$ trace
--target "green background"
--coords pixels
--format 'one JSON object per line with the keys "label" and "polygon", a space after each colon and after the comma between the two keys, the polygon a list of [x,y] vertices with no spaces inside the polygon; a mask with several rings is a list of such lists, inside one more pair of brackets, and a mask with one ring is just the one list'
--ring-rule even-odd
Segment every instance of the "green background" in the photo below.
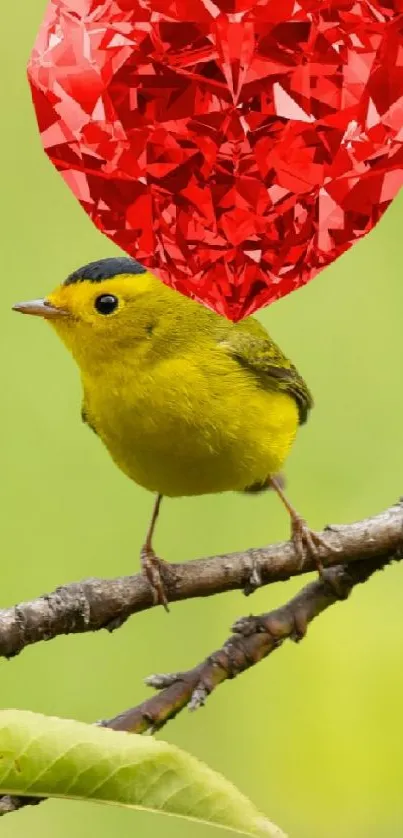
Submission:
{"label": "green background", "polygon": [[[120,475],[97,440],[79,421],[80,390],[77,372],[68,354],[45,323],[11,313],[12,302],[45,294],[78,265],[116,251],[95,229],[41,152],[24,69],[45,4],[43,0],[31,0],[23,5],[8,2],[2,10],[1,91],[1,355],[2,359],[1,460],[1,538],[3,550],[0,605],[7,606],[83,577],[127,574],[138,569],[138,554],[150,513],[152,497]],[[166,728],[164,736],[210,764],[233,781],[294,838],[401,838],[403,831],[402,771],[403,637],[401,566],[396,564],[317,620],[300,646],[289,643],[278,654],[217,692],[198,715],[184,713]],[[287,467],[289,496],[313,527],[359,519],[392,504],[403,491],[402,395],[402,226],[403,194],[371,235],[307,286],[259,315],[308,380],[317,404],[310,422],[301,432]],[[238,593],[174,605],[169,617],[160,609],[134,617],[117,633],[62,638],[30,648],[12,662],[1,661],[1,704],[90,721],[111,716],[149,694],[141,679],[150,672],[189,668],[224,641],[233,620],[244,612],[266,610],[285,601],[302,583],[291,582],[260,591],[248,602]],[[155,545],[165,558],[177,561],[266,543],[287,537],[289,522],[274,495],[252,498],[232,494],[165,502]],[[170,819],[88,804],[55,801],[2,819],[0,832],[9,838],[131,835],[206,838],[213,830]]]}

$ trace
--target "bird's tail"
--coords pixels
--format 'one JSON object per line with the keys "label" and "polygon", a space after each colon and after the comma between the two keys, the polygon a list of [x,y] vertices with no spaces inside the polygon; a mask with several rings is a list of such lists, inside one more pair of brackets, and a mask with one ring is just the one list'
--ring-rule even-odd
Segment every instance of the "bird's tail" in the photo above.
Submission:
{"label": "bird's tail", "polygon": [[[257,482],[245,488],[242,492],[249,494],[257,494],[271,489],[272,488],[269,482],[269,478],[266,480],[261,482]],[[286,479],[284,473],[280,473],[276,475],[273,475],[281,489],[284,489],[286,485]]]}

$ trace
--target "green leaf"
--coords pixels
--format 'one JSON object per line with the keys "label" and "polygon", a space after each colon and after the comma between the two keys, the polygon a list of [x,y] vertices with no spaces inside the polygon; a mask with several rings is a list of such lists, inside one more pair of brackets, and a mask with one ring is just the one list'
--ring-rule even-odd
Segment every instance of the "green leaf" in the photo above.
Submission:
{"label": "green leaf", "polygon": [[283,832],[259,813],[250,801],[223,777],[176,747],[148,736],[119,732],[70,720],[44,716],[27,711],[3,710],[0,714],[0,794],[10,794],[70,798],[118,804],[128,807],[158,812],[206,822],[247,834],[267,838],[286,838]]}

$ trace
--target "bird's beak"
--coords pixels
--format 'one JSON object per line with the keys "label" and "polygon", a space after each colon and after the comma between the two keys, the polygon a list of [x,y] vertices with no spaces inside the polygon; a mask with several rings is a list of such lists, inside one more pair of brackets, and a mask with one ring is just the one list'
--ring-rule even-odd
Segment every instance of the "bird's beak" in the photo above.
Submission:
{"label": "bird's beak", "polygon": [[17,303],[13,305],[12,310],[31,315],[38,316],[48,319],[53,319],[68,315],[68,312],[62,309],[56,307],[47,302],[46,299],[38,299],[29,301]]}

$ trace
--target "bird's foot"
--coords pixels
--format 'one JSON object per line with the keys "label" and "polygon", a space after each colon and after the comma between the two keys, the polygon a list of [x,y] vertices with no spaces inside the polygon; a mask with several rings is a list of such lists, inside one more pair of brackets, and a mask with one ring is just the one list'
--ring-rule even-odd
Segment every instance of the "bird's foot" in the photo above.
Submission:
{"label": "bird's foot", "polygon": [[300,561],[301,568],[307,555],[312,558],[318,570],[319,574],[323,573],[323,564],[321,560],[320,553],[323,549],[326,553],[330,552],[328,546],[322,537],[317,533],[309,528],[305,520],[296,514],[291,520],[291,538]]}
{"label": "bird's foot", "polygon": [[140,555],[142,571],[149,583],[152,591],[154,605],[163,605],[164,609],[169,613],[168,600],[163,579],[163,573],[168,564],[167,562],[157,556],[151,547],[145,545],[142,549]]}
{"label": "bird's foot", "polygon": [[296,551],[300,560],[300,568],[302,568],[303,563],[307,555],[313,559],[320,578],[325,584],[331,588],[333,593],[340,599],[341,595],[335,579],[327,577],[322,560],[325,557],[334,552],[320,534],[310,529],[304,519],[297,515],[292,516],[292,528],[291,537]]}

